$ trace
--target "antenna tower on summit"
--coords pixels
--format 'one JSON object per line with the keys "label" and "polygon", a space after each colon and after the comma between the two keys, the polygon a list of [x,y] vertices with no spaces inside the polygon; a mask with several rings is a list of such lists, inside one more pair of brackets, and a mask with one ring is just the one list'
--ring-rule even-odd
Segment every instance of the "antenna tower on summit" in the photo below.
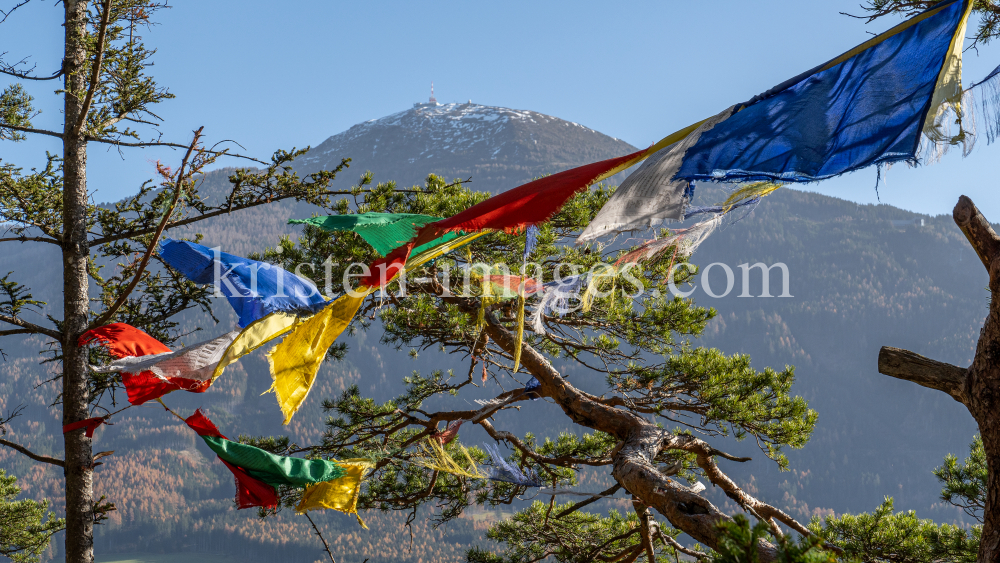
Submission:
{"label": "antenna tower on summit", "polygon": [[432,80],[431,89],[431,94],[429,99],[429,103],[434,104],[438,103],[434,95],[434,84]]}

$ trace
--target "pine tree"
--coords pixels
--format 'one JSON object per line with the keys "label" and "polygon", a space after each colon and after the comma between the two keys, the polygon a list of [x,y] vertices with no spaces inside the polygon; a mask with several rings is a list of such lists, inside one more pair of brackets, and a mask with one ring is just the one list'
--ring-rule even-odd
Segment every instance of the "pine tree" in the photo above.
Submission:
{"label": "pine tree", "polygon": [[17,563],[35,563],[49,545],[51,536],[64,528],[65,520],[55,518],[51,512],[47,512],[48,502],[27,499],[15,500],[22,490],[16,484],[17,478],[0,469],[0,554]]}
{"label": "pine tree", "polygon": [[[732,517],[709,501],[696,481],[707,480],[779,537],[790,529],[809,536],[809,530],[787,514],[745,492],[723,471],[724,464],[751,461],[722,452],[709,442],[716,436],[752,437],[769,460],[786,469],[785,447],[803,447],[817,420],[804,399],[790,395],[793,368],[753,370],[749,358],[691,345],[716,312],[670,294],[668,282],[684,285],[697,271],[673,254],[604,276],[592,286],[595,296],[588,309],[571,297],[564,315],[549,311],[542,318],[546,333],[534,333],[518,310],[522,270],[539,283],[567,277],[574,271],[610,271],[621,251],[573,247],[569,244],[607,200],[611,191],[601,187],[577,196],[537,231],[537,245],[525,260],[525,234],[494,232],[389,285],[384,296],[369,297],[352,323],[352,330],[374,330],[377,317],[382,343],[420,353],[466,357],[468,373],[436,372],[404,377],[405,393],[383,404],[363,395],[357,385],[323,404],[331,415],[322,443],[298,450],[333,458],[368,457],[378,461],[361,494],[359,508],[408,512],[413,523],[421,506],[434,506],[433,519],[443,525],[475,505],[491,510],[512,503],[539,485],[559,489],[572,488],[583,474],[605,481],[606,490],[558,504],[553,496],[493,525],[487,535],[501,551],[475,549],[467,554],[470,561],[535,561],[550,555],[560,561],[631,561],[679,554],[704,555],[674,539],[683,532],[710,549],[719,547],[721,523]],[[302,273],[312,272],[318,288],[360,271],[354,263],[368,264],[378,256],[357,234],[308,227],[298,241],[286,239],[261,257]],[[450,216],[488,197],[430,175],[425,186],[398,191],[392,183],[380,184],[351,204],[341,200],[338,213],[382,212]],[[505,415],[528,420],[543,409],[561,411],[573,432],[515,434],[502,427]],[[491,459],[486,450],[452,441],[439,451],[440,433],[462,420],[461,435],[477,426],[510,454]],[[620,491],[631,506],[626,512],[592,513],[582,509]],[[603,389],[586,391],[567,380],[567,372],[597,374],[606,381]],[[755,545],[761,561],[772,561],[780,553],[776,545],[760,537]],[[493,398],[477,407],[461,398],[477,387],[492,390]],[[487,464],[495,480],[476,478],[476,468]],[[331,349],[330,356],[343,357],[343,346]],[[517,327],[527,325],[519,348]],[[528,300],[528,315],[538,303]]]}
{"label": "pine tree", "polygon": [[[60,362],[58,402],[64,424],[80,421],[107,404],[120,380],[93,376],[88,372],[89,351],[76,345],[79,336],[90,328],[113,322],[128,322],[168,344],[175,340],[173,316],[194,306],[208,309],[209,292],[168,271],[155,271],[157,238],[170,229],[288,198],[323,206],[336,194],[327,187],[344,165],[300,179],[287,165],[304,150],[277,151],[262,170],[238,169],[230,178],[233,187],[224,202],[210,202],[198,194],[198,174],[229,151],[204,149],[199,128],[188,143],[164,142],[154,135],[160,121],[153,107],[174,97],[147,74],[155,51],[143,43],[141,34],[165,3],[148,0],[64,0],[64,60],[51,62],[59,70],[50,76],[37,76],[32,68],[0,59],[0,73],[12,80],[0,90],[0,141],[21,142],[34,135],[58,138],[62,144],[61,154],[49,155],[45,168],[28,172],[12,163],[0,162],[0,220],[6,232],[0,244],[52,244],[61,251],[63,288],[62,318],[50,317],[47,323],[28,322],[23,314],[43,304],[9,274],[0,279],[0,336],[42,334],[58,345],[55,359]],[[112,505],[93,498],[94,452],[82,429],[64,434],[65,460],[37,454],[7,439],[0,442],[40,462],[61,466],[65,469],[66,533],[66,562],[89,563],[93,560],[93,526]],[[140,147],[167,146],[181,149],[184,155],[175,169],[161,163],[158,180],[140,184],[137,194],[112,206],[98,207],[90,202],[87,184],[87,150],[94,143],[125,151]],[[43,130],[31,126],[37,112],[21,83],[28,80],[60,80],[64,122],[61,131]],[[17,17],[29,17],[33,4],[23,0],[2,14],[4,23],[12,26]],[[101,264],[121,264],[114,273],[104,274]],[[90,294],[91,282],[99,288],[96,296]]]}

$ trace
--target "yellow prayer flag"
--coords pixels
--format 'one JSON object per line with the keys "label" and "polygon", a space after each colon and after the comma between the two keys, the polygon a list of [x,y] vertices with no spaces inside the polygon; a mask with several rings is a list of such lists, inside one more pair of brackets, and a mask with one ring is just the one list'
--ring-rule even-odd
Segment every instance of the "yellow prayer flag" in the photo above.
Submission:
{"label": "yellow prayer flag", "polygon": [[320,366],[328,350],[350,323],[371,290],[364,287],[354,292],[343,295],[320,312],[301,323],[281,342],[268,353],[271,374],[274,380],[273,388],[284,416],[284,424],[288,424],[310,391]]}
{"label": "yellow prayer flag", "polygon": [[221,375],[226,367],[241,357],[259,348],[271,340],[283,335],[293,328],[301,320],[295,313],[277,312],[265,316],[247,326],[228,347],[215,369],[212,376],[213,381]]}
{"label": "yellow prayer flag", "polygon": [[327,509],[332,509],[356,516],[361,527],[368,529],[357,513],[357,503],[360,492],[360,485],[367,471],[373,467],[372,463],[366,460],[353,459],[335,462],[348,472],[344,477],[308,486],[305,491],[295,511],[302,513],[312,510]]}

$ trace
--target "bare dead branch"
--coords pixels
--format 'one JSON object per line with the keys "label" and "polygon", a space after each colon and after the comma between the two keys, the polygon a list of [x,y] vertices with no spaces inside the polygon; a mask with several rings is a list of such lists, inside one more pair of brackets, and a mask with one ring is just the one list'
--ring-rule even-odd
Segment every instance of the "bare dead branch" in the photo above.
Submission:
{"label": "bare dead branch", "polygon": [[965,404],[968,398],[965,391],[965,384],[967,376],[967,369],[930,359],[910,351],[892,347],[882,346],[878,358],[878,373],[913,382],[925,387],[945,392],[951,396],[957,401]]}
{"label": "bare dead branch", "polygon": [[619,484],[615,484],[614,486],[586,500],[579,502],[557,514],[554,518],[559,519],[599,500],[603,498],[614,494],[623,487]]}
{"label": "bare dead branch", "polygon": [[303,513],[309,521],[313,528],[316,535],[320,538],[329,557],[332,563],[336,563],[336,562],[327,542],[323,536],[315,523],[311,518],[307,512]]}
{"label": "bare dead branch", "polygon": [[953,210],[953,218],[974,249],[989,272],[991,261],[1000,254],[1000,238],[968,196],[962,195]]}
{"label": "bare dead branch", "polygon": [[24,447],[8,440],[0,439],[0,445],[6,446],[19,452],[36,461],[50,464],[62,467],[65,467],[65,461],[55,458],[36,454]]}

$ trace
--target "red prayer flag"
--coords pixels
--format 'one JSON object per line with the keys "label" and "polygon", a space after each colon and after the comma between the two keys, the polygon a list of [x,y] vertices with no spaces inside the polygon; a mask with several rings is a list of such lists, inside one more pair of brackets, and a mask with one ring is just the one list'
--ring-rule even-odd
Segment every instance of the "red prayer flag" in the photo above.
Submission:
{"label": "red prayer flag", "polygon": [[86,331],[79,339],[77,344],[82,347],[96,341],[105,344],[110,353],[118,358],[142,356],[170,352],[171,350],[157,340],[141,330],[124,323],[114,323]]}
{"label": "red prayer flag", "polygon": [[553,216],[576,193],[586,188],[607,172],[641,157],[648,150],[641,150],[631,154],[578,167],[536,180],[490,198],[449,218],[427,224],[419,229],[415,238],[372,264],[369,276],[359,282],[371,287],[386,285],[401,270],[412,249],[432,241],[449,232],[463,231],[469,233],[489,229],[515,232],[529,226],[543,223]]}
{"label": "red prayer flag", "polygon": [[[143,331],[125,323],[115,323],[86,331],[78,340],[78,346],[84,346],[94,343],[100,343],[116,358],[138,357],[171,352],[169,348]],[[207,390],[211,384],[211,380],[198,380],[179,377],[162,378],[149,371],[133,373],[123,371],[121,374],[129,402],[134,405],[140,405],[148,401],[156,399],[176,390],[182,390],[199,393]]]}
{"label": "red prayer flag", "polygon": [[[220,459],[233,474],[235,478],[237,492],[236,501],[239,509],[248,508],[258,506],[269,508],[276,507],[279,501],[274,487],[252,477],[241,468]],[[208,436],[228,440],[210,420],[199,409],[184,421],[200,436]]]}
{"label": "red prayer flag", "polygon": [[106,419],[103,417],[95,417],[68,424],[63,426],[63,433],[65,434],[82,428],[86,428],[85,434],[87,438],[92,438],[96,428],[105,423]]}

